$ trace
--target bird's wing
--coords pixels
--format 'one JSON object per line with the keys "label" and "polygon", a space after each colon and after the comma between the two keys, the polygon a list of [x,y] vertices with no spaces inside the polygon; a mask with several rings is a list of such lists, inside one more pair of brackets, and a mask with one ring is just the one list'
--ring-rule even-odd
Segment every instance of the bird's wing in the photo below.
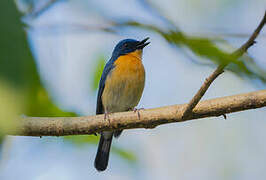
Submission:
{"label": "bird's wing", "polygon": [[100,80],[98,94],[97,99],[97,103],[96,114],[103,114],[104,112],[104,108],[102,102],[102,95],[105,85],[105,83],[106,79],[110,72],[114,67],[113,61],[111,58],[105,66]]}

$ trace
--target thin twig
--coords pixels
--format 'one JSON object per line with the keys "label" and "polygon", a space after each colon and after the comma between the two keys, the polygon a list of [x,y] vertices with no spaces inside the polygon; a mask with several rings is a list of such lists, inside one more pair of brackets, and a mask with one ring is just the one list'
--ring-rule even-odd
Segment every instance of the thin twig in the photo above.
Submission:
{"label": "thin twig", "polygon": [[45,2],[42,6],[34,7],[33,8],[26,16],[31,16],[29,17],[34,18],[38,17],[48,10],[52,7],[57,3],[60,1],[65,1],[63,0],[50,0],[46,2]]}
{"label": "thin twig", "polygon": [[[199,102],[210,86],[213,81],[221,74],[224,72],[224,68],[229,64],[220,64],[216,69],[205,81],[201,87],[198,91],[190,101],[186,107],[185,107],[183,115],[183,118],[185,118],[191,115],[192,111]],[[238,49],[232,53],[232,56],[237,59],[238,58],[244,54],[248,49],[250,47],[255,43],[255,40],[258,35],[262,29],[266,22],[266,10],[263,18],[258,26],[252,34],[246,43],[245,43]]]}

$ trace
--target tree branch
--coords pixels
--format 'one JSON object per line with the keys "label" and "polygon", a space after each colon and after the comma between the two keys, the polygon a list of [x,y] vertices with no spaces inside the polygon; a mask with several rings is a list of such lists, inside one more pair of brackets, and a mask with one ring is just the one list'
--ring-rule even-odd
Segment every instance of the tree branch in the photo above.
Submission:
{"label": "tree branch", "polygon": [[[183,118],[185,118],[192,115],[192,111],[199,102],[206,92],[210,86],[213,81],[221,74],[224,72],[224,68],[229,64],[220,64],[216,69],[205,81],[201,87],[198,91],[190,101],[187,106],[186,106],[184,111]],[[242,56],[248,49],[250,47],[255,43],[255,40],[258,35],[262,29],[266,22],[266,10],[263,18],[258,26],[252,34],[246,43],[245,43],[238,49],[236,51],[232,53],[232,56],[237,59],[238,58]]]}
{"label": "tree branch", "polygon": [[188,104],[167,106],[153,109],[149,109],[140,111],[140,119],[137,113],[131,112],[114,113],[109,116],[110,124],[109,124],[108,120],[104,120],[104,115],[80,117],[22,117],[15,131],[7,133],[10,135],[35,136],[54,136],[77,135],[84,135],[96,133],[98,132],[122,129],[145,128],[154,128],[159,125],[196,119],[223,115],[230,113],[251,109],[260,108],[266,106],[266,90],[259,91],[213,99],[200,102],[189,117],[182,118],[184,109]]}
{"label": "tree branch", "polygon": [[29,13],[28,12],[27,16],[31,16],[33,18],[39,17],[42,14],[49,9],[54,5],[60,1],[62,0],[48,0],[48,1],[42,4],[41,5],[41,6],[35,3],[34,2],[35,6],[34,4],[33,7]]}

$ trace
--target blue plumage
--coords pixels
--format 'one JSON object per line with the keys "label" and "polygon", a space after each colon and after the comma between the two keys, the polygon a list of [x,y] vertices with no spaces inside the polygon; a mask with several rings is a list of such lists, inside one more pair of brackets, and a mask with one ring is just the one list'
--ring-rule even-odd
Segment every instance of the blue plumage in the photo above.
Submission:
{"label": "blue plumage", "polygon": [[96,114],[103,114],[104,112],[102,101],[102,97],[101,97],[105,86],[105,82],[108,75],[110,71],[114,68],[114,64],[113,63],[115,60],[115,58],[111,58],[105,66],[100,80],[98,93],[97,98],[97,103]]}
{"label": "blue plumage", "polygon": [[[112,56],[105,66],[100,80],[98,94],[97,99],[97,103],[96,114],[110,113],[115,112],[127,111],[134,108],[138,103],[141,97],[144,86],[145,80],[145,71],[141,61],[142,55],[142,50],[149,42],[145,43],[148,39],[147,37],[145,40],[139,41],[131,39],[126,39],[119,42],[116,46],[112,54]],[[98,171],[102,171],[106,169],[108,164],[109,156],[110,149],[113,136],[118,137],[122,131],[110,132],[105,131],[101,133],[101,136],[96,157],[94,163],[95,167]]]}

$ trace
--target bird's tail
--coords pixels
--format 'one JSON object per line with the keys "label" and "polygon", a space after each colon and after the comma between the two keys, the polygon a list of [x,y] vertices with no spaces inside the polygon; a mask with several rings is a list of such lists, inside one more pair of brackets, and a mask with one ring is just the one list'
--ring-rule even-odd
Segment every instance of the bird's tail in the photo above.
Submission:
{"label": "bird's tail", "polygon": [[109,159],[110,147],[111,147],[112,139],[113,135],[109,136],[111,137],[105,138],[102,134],[100,138],[100,139],[96,156],[94,164],[95,168],[99,171],[104,171],[107,167]]}

